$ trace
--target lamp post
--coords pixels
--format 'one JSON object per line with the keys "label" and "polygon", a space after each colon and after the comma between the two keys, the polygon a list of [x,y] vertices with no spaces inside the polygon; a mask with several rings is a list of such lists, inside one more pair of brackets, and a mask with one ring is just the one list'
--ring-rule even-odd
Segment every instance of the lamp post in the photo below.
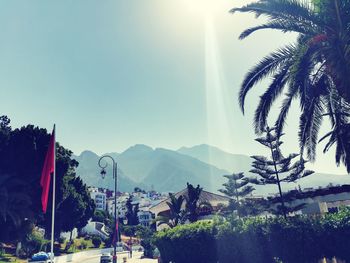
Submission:
{"label": "lamp post", "polygon": [[117,210],[117,162],[109,155],[104,155],[99,159],[98,164],[101,169],[101,174],[102,178],[104,178],[106,174],[106,170],[104,169],[109,165],[106,161],[105,165],[101,165],[101,161],[104,159],[108,159],[108,158],[112,160],[112,165],[113,176],[115,184],[114,191],[114,227],[115,227],[114,231],[114,235],[116,235],[116,239],[114,240],[113,238],[113,243],[114,248],[113,255],[113,263],[117,263],[116,248],[119,237],[118,228],[117,223],[118,225]]}

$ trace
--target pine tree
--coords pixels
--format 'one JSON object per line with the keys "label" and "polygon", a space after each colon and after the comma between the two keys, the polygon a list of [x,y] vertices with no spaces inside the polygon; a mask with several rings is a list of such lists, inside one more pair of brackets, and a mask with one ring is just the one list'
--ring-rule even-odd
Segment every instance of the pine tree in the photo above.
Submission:
{"label": "pine tree", "polygon": [[[252,164],[253,169],[249,172],[256,174],[261,178],[252,178],[248,181],[257,185],[278,185],[279,196],[281,207],[281,212],[285,218],[287,214],[287,209],[282,191],[281,183],[289,183],[313,174],[314,172],[310,170],[305,170],[305,164],[307,161],[302,158],[299,154],[292,153],[285,157],[281,154],[280,147],[283,142],[279,140],[283,134],[277,137],[276,128],[272,128],[266,127],[264,131],[264,136],[256,139],[256,141],[269,149],[271,156],[267,158],[263,156],[250,156],[254,160]],[[295,157],[299,157],[300,158],[294,162]],[[288,207],[288,209],[292,209],[292,207]]]}
{"label": "pine tree", "polygon": [[234,173],[230,175],[225,175],[223,176],[229,180],[227,182],[223,184],[224,188],[225,189],[219,189],[218,191],[222,193],[231,198],[230,201],[228,208],[230,210],[237,210],[239,216],[240,214],[240,209],[243,205],[244,201],[242,199],[253,192],[255,189],[251,185],[247,185],[249,184],[249,179],[245,177],[243,172],[239,173]]}

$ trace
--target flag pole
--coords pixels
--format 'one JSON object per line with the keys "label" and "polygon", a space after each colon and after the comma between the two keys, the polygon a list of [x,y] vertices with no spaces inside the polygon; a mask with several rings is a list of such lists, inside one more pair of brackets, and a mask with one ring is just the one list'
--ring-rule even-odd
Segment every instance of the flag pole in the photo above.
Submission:
{"label": "flag pole", "polygon": [[53,188],[52,195],[53,193],[52,202],[52,220],[51,237],[51,259],[52,263],[54,262],[54,256],[53,252],[54,248],[54,232],[55,214],[55,199],[56,181],[56,125],[54,124],[53,132],[55,137],[54,138],[54,160],[53,167],[54,165],[53,180]]}

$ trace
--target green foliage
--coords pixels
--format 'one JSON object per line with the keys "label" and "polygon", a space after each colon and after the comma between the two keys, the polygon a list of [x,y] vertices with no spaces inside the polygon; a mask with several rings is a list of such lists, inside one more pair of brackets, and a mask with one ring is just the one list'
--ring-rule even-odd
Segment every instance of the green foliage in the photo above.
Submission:
{"label": "green foliage", "polygon": [[[253,160],[252,166],[253,168],[250,172],[258,175],[258,178],[251,178],[248,182],[259,185],[275,185],[278,187],[280,207],[277,211],[279,214],[279,210],[286,218],[287,211],[293,211],[294,208],[290,206],[286,206],[284,197],[282,193],[282,183],[290,183],[315,173],[310,170],[305,170],[305,163],[308,162],[301,157],[293,163],[294,159],[300,155],[296,154],[290,154],[285,157],[280,150],[280,146],[283,142],[279,138],[283,135],[278,133],[275,128],[266,127],[264,130],[264,136],[257,138],[256,141],[268,148],[270,155],[270,159],[263,156],[250,156]],[[295,207],[296,210],[300,207]]]}
{"label": "green foliage", "polygon": [[303,263],[316,262],[324,257],[330,258],[335,257],[349,262],[350,258],[348,251],[350,244],[350,208],[345,208],[334,214],[328,214],[323,217],[310,217],[302,216],[286,219],[282,217],[270,218],[250,218],[242,219],[232,218],[226,221],[204,222],[198,222],[187,225],[183,225],[156,233],[154,237],[154,243],[160,251],[163,262],[208,262],[233,263],[237,262],[254,263],[271,263],[278,259],[282,262],[299,262]]}
{"label": "green foliage", "polygon": [[265,17],[263,24],[246,29],[241,34],[239,38],[243,39],[255,32],[264,29],[272,29],[284,32],[295,32],[298,36],[295,44],[290,44],[271,53],[255,65],[246,75],[242,83],[239,95],[239,102],[243,112],[246,94],[263,79],[270,78],[271,82],[262,96],[255,112],[254,122],[256,133],[260,134],[266,126],[271,108],[278,98],[284,96],[280,112],[275,123],[280,134],[284,127],[289,110],[294,99],[299,100],[301,112],[298,137],[300,144],[300,151],[303,155],[305,151],[309,160],[314,161],[316,157],[316,147],[321,124],[325,118],[329,118],[332,128],[326,136],[329,140],[325,152],[333,145],[336,145],[335,158],[337,164],[343,163],[350,173],[350,145],[349,112],[350,94],[349,90],[350,76],[350,18],[349,14],[350,6],[350,0],[316,0],[308,1],[280,0],[268,1],[260,0],[235,9],[231,12],[253,13],[258,17]]}
{"label": "green foliage", "polygon": [[[223,176],[229,180],[227,182],[223,184],[224,188],[225,189],[219,189],[219,193],[220,192],[231,198],[229,205],[226,210],[230,212],[236,210],[238,211],[238,215],[242,215],[241,214],[244,201],[243,198],[252,193],[255,189],[250,185],[248,185],[249,183],[249,179],[244,176],[244,173],[234,173],[230,175],[225,175]],[[245,211],[248,212],[248,210]]]}
{"label": "green foliage", "polygon": [[[10,126],[10,121],[5,115],[0,118],[0,189],[0,222],[2,229],[0,236],[0,241],[18,241],[23,240],[24,236],[30,232],[30,228],[27,228],[32,222],[46,229],[46,233],[50,233],[51,227],[51,195],[49,198],[47,213],[43,215],[41,205],[41,193],[40,180],[41,172],[49,141],[50,136],[45,129],[29,125],[16,129],[12,130]],[[56,165],[56,216],[55,225],[56,237],[63,231],[71,231],[74,227],[81,228],[86,224],[93,214],[95,208],[86,187],[80,178],[76,176],[75,169],[79,164],[71,158],[72,152],[57,144]]]}
{"label": "green foliage", "polygon": [[186,219],[186,212],[182,208],[183,203],[185,199],[184,196],[181,195],[178,197],[171,193],[169,193],[170,202],[167,202],[168,208],[169,206],[170,211],[169,215],[165,216],[159,216],[154,220],[157,221],[158,226],[164,224],[168,225],[171,228],[183,223]]}
{"label": "green foliage", "polygon": [[92,239],[92,243],[96,249],[97,248],[100,247],[101,243],[102,243],[102,239],[98,236],[93,236]]}
{"label": "green foliage", "polygon": [[160,251],[163,262],[167,262],[171,261],[175,262],[188,263],[196,262],[207,263],[216,262],[216,254],[214,234],[214,229],[212,224],[208,222],[196,222],[196,223],[184,225],[180,225],[174,228],[156,233],[155,236],[154,243]]}
{"label": "green foliage", "polygon": [[46,251],[46,246],[49,245],[50,241],[43,238],[40,233],[33,231],[32,233],[28,234],[22,243],[22,249],[20,253],[22,256],[29,257],[36,253],[40,251]]}
{"label": "green foliage", "polygon": [[144,256],[149,258],[153,258],[153,253],[155,249],[155,247],[152,242],[154,231],[150,230],[152,229],[148,227],[139,226],[135,234],[141,239],[140,245],[144,248]]}
{"label": "green foliage", "polygon": [[187,183],[187,196],[185,196],[186,202],[186,209],[187,217],[190,222],[194,222],[198,220],[198,215],[199,217],[198,210],[198,203],[201,192],[203,188],[201,188],[198,184],[197,187],[195,187],[191,184]]}
{"label": "green foliage", "polygon": [[66,240],[64,237],[60,237],[59,236],[58,241],[60,244],[64,244]]}
{"label": "green foliage", "polygon": [[93,221],[104,223],[107,225],[109,225],[113,220],[111,216],[107,211],[97,210],[96,209],[92,218]]}
{"label": "green foliage", "polygon": [[[80,243],[79,248],[80,250],[84,250],[87,249],[89,244],[88,241],[84,240],[83,239]],[[96,246],[94,243],[95,248],[96,247],[99,247],[101,243],[100,244]]]}
{"label": "green foliage", "polygon": [[132,203],[132,196],[130,196],[127,201],[126,204],[127,211],[126,213],[126,217],[128,221],[127,225],[138,225],[139,223],[138,217],[137,214],[139,210],[139,205],[138,203],[134,205]]}

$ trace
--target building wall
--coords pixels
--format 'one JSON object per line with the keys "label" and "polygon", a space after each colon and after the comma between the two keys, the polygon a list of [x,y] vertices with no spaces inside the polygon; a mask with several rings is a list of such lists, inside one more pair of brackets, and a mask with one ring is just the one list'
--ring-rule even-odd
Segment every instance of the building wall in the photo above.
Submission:
{"label": "building wall", "polygon": [[151,225],[154,218],[155,218],[154,214],[153,214],[149,211],[140,211],[139,210],[138,215],[139,224],[147,227]]}
{"label": "building wall", "polygon": [[105,193],[97,192],[90,192],[90,195],[93,200],[94,200],[96,207],[96,209],[101,210],[106,210],[106,195]]}

